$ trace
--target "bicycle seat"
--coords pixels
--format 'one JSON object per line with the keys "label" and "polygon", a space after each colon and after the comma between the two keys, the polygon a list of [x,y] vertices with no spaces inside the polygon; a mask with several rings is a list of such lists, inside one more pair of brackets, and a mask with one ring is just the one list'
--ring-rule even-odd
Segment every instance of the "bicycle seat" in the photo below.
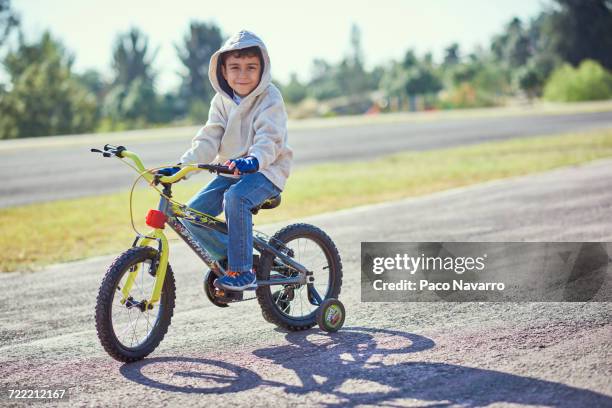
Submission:
{"label": "bicycle seat", "polygon": [[252,214],[257,214],[260,209],[270,209],[275,208],[279,206],[281,202],[281,195],[279,194],[266,200],[264,202],[257,206],[251,209]]}

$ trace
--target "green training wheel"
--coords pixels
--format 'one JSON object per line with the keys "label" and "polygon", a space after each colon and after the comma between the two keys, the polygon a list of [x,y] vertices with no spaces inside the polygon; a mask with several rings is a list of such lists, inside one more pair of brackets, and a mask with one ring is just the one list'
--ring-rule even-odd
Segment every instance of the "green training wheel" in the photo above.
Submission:
{"label": "green training wheel", "polygon": [[319,307],[317,311],[316,320],[321,330],[328,332],[336,332],[343,326],[345,318],[345,309],[342,303],[337,299],[331,298],[324,301]]}

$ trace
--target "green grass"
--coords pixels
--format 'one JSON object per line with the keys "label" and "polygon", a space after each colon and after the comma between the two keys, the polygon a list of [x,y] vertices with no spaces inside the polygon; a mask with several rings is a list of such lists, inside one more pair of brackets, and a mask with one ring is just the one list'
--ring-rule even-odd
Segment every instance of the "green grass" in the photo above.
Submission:
{"label": "green grass", "polygon": [[[365,162],[321,164],[293,171],[283,195],[283,202],[278,209],[262,211],[255,219],[257,224],[286,220],[339,209],[414,196],[490,180],[538,172],[612,156],[612,130],[520,139],[426,152],[405,152]],[[130,227],[128,209],[128,193],[113,194],[0,209],[0,247],[4,249],[0,255],[0,271],[29,270],[51,263],[73,260],[122,251],[131,244],[134,234]],[[148,189],[137,189],[134,211],[139,228],[145,231],[144,216],[149,208],[156,208],[157,200],[155,191]],[[180,183],[175,186],[175,198],[183,202],[198,190],[206,180],[197,176],[198,182]]]}

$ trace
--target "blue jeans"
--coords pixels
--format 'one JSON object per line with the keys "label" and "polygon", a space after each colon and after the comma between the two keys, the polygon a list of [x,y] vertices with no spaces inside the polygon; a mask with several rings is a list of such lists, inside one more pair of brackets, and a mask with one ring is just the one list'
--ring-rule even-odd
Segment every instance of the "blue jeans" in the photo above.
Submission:
{"label": "blue jeans", "polygon": [[229,270],[239,272],[246,272],[252,269],[253,248],[252,217],[250,210],[267,199],[279,194],[281,190],[277,187],[262,174],[258,172],[243,175],[239,178],[233,178],[222,176],[218,176],[194,196],[186,205],[196,210],[216,217],[224,210],[228,229],[228,235],[209,229],[198,226],[187,221],[182,221],[185,226],[205,249],[217,260],[227,257]]}

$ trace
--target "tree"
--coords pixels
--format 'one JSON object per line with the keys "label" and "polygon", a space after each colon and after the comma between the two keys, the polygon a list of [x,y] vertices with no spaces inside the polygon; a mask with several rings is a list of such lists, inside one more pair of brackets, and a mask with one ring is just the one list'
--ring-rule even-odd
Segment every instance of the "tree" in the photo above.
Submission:
{"label": "tree", "polygon": [[46,31],[38,42],[31,44],[25,44],[22,38],[16,50],[8,53],[3,62],[10,77],[11,91],[0,93],[0,139],[86,132],[94,129],[97,123],[95,97],[73,77],[71,69],[74,58]]}
{"label": "tree", "polygon": [[291,73],[291,78],[289,82],[286,86],[282,87],[282,92],[284,97],[287,102],[294,104],[301,102],[307,95],[307,87],[300,83],[295,73]]}
{"label": "tree", "polygon": [[10,4],[10,0],[0,0],[0,46],[3,45],[13,29],[19,27],[19,19],[18,17],[11,8]]}
{"label": "tree", "polygon": [[413,67],[407,71],[407,75],[405,85],[405,90],[408,95],[416,95],[436,93],[442,89],[442,83],[438,77],[431,68],[424,64],[419,66]]}
{"label": "tree", "polygon": [[99,71],[93,69],[89,69],[81,74],[77,74],[77,79],[91,92],[98,97],[102,97],[107,87],[107,85]]}
{"label": "tree", "polygon": [[411,111],[416,109],[416,95],[437,94],[442,88],[442,82],[434,66],[432,53],[426,53],[420,61],[413,50],[409,49],[405,54],[401,64],[393,64],[381,81],[381,83],[386,91],[388,96],[393,96],[397,97],[401,100],[408,95]]}
{"label": "tree", "polygon": [[224,40],[220,28],[213,23],[191,22],[188,33],[184,36],[182,45],[175,45],[176,53],[187,71],[182,76],[182,83],[179,95],[191,102],[198,100],[208,103],[215,93],[208,78],[208,72],[210,59],[213,53],[220,48]]}
{"label": "tree", "polygon": [[554,69],[566,61],[576,66],[585,59],[595,59],[610,69],[612,65],[612,14],[611,10],[612,0],[556,0],[557,6],[541,13],[526,26],[517,18],[512,19],[502,33],[494,37],[491,44],[491,49],[497,61],[506,71],[508,81],[512,80],[516,88],[522,90],[530,97],[541,95],[544,84]]}
{"label": "tree", "polygon": [[538,69],[538,66],[534,64],[529,64],[521,68],[520,67],[515,76],[515,80],[519,88],[524,91],[528,98],[531,99],[535,97],[541,93],[541,86],[545,78],[542,78]]}
{"label": "tree", "polygon": [[443,67],[451,67],[456,65],[460,62],[460,58],[459,43],[453,43],[445,49],[445,53],[443,61]]}
{"label": "tree", "polygon": [[337,97],[343,95],[345,91],[341,87],[336,81],[337,69],[324,60],[322,59],[313,59],[312,78],[308,85],[309,93],[311,95],[318,100],[322,100]]}
{"label": "tree", "polygon": [[119,35],[116,40],[113,49],[113,58],[112,67],[115,73],[114,85],[120,85],[127,86],[133,81],[139,77],[145,81],[153,82],[155,78],[152,68],[152,64],[157,54],[158,49],[151,54],[149,52],[148,37],[137,28],[133,27],[129,32]]}
{"label": "tree", "polygon": [[361,31],[359,27],[354,23],[351,28],[351,34],[350,39],[352,50],[351,61],[353,66],[358,70],[363,71],[364,57],[361,42]]}
{"label": "tree", "polygon": [[479,60],[471,58],[470,60],[456,66],[451,72],[451,76],[452,84],[456,86],[466,82],[471,82],[475,78],[478,73],[483,67],[483,63]]}
{"label": "tree", "polygon": [[393,63],[383,76],[380,82],[381,86],[385,91],[388,97],[393,97],[400,102],[409,96],[410,110],[416,110],[416,97],[419,95],[428,95],[435,94],[442,89],[442,82],[433,64],[432,58],[427,55],[420,62],[413,51],[409,50],[401,63]]}
{"label": "tree", "polygon": [[150,122],[161,122],[158,117],[158,109],[157,96],[152,82],[148,81],[145,78],[139,77],[129,83],[128,87],[118,86],[113,87],[107,96],[106,101],[106,112],[113,120],[125,120],[129,122],[131,126],[143,126]]}
{"label": "tree", "polygon": [[405,95],[406,86],[407,80],[407,72],[401,63],[393,62],[390,67],[387,68],[381,80],[381,88],[386,92],[387,96],[394,97],[401,97]]}
{"label": "tree", "polygon": [[157,50],[150,54],[148,37],[136,28],[132,28],[129,32],[121,34],[117,37],[113,49],[113,60],[112,65],[115,75],[111,88],[105,102],[105,111],[113,121],[127,121],[142,126],[148,122],[159,122],[159,102],[155,90],[155,74],[152,68],[153,62],[157,54]]}
{"label": "tree", "polygon": [[514,80],[517,86],[531,99],[542,94],[544,84],[551,73],[559,63],[555,57],[548,53],[543,53],[537,54],[531,58],[529,60],[524,66],[517,69],[514,74]]}
{"label": "tree", "polygon": [[559,7],[546,14],[542,22],[542,35],[547,38],[550,49],[562,59],[575,66],[585,59],[592,59],[598,61],[607,69],[612,69],[612,0],[556,0]]}
{"label": "tree", "polygon": [[406,51],[402,64],[404,68],[410,68],[418,64],[418,59],[412,49],[410,49]]}
{"label": "tree", "polygon": [[100,72],[94,69],[88,69],[83,73],[75,75],[77,81],[86,88],[89,92],[95,96],[96,100],[96,114],[99,119],[102,113],[102,106],[104,105],[104,101],[109,89],[109,86]]}
{"label": "tree", "polygon": [[351,28],[350,38],[351,50],[350,55],[343,59],[335,68],[333,80],[340,85],[341,91],[343,95],[355,95],[362,94],[373,88],[372,79],[368,73],[364,70],[364,55],[361,43],[361,31],[357,25],[353,24]]}
{"label": "tree", "polygon": [[513,18],[506,27],[503,33],[494,37],[491,44],[491,49],[498,60],[502,61],[511,68],[516,68],[524,65],[532,54],[532,46],[528,32],[523,26],[522,22],[517,18]]}

